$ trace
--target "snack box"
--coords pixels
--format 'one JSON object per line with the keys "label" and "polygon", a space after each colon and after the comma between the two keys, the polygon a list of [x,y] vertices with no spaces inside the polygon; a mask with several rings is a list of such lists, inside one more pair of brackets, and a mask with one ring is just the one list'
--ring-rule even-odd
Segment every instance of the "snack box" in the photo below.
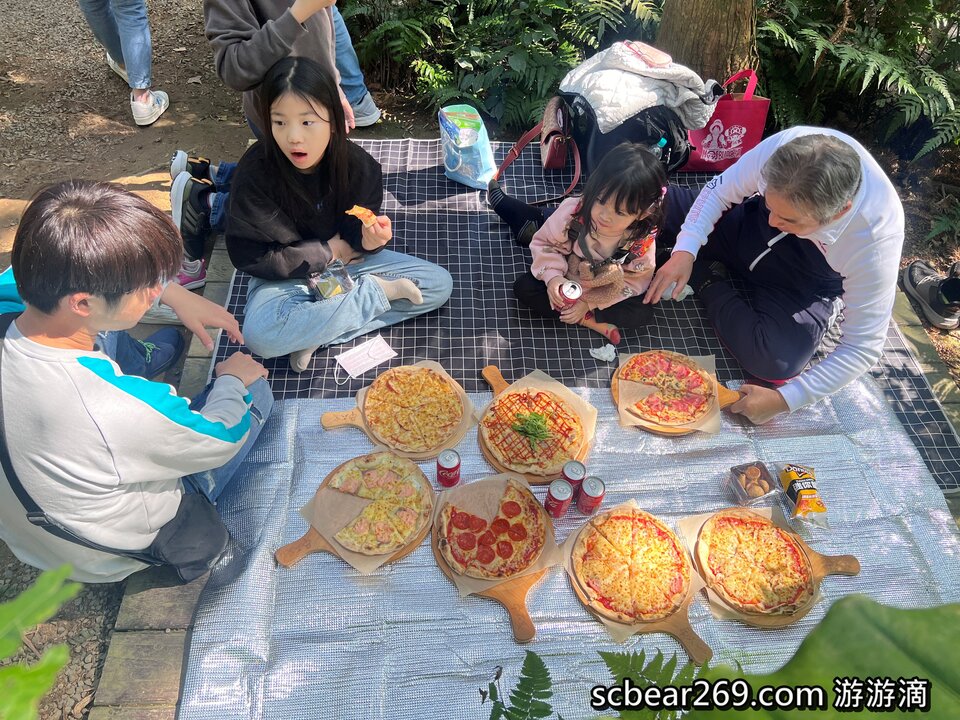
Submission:
{"label": "snack box", "polygon": [[753,505],[762,503],[764,500],[776,495],[780,490],[779,484],[774,478],[767,466],[763,462],[756,461],[731,467],[726,482],[739,505]]}

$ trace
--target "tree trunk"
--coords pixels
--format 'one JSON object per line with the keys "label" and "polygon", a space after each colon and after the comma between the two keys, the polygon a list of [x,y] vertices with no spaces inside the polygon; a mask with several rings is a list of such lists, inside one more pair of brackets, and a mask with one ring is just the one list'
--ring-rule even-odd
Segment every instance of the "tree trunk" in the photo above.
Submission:
{"label": "tree trunk", "polygon": [[665,0],[657,36],[657,47],[671,55],[674,61],[684,65],[699,73],[703,79],[714,79],[721,83],[734,73],[748,67],[758,67],[755,46],[756,20],[755,0]]}

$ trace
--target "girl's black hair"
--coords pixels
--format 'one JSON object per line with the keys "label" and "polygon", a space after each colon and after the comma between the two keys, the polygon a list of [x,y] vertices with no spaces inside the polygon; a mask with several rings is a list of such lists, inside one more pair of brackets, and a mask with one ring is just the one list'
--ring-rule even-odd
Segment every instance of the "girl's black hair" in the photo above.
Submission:
{"label": "girl's black hair", "polygon": [[586,183],[581,201],[578,217],[588,231],[592,231],[591,211],[595,203],[614,199],[619,211],[639,215],[649,208],[652,213],[647,217],[630,225],[631,239],[639,239],[661,225],[664,214],[665,199],[664,192],[668,178],[660,161],[642,145],[626,142],[611,149],[593,171]]}
{"label": "girl's black hair", "polygon": [[344,113],[336,83],[333,76],[326,68],[307,58],[291,56],[280,60],[267,71],[260,88],[261,116],[267,124],[264,134],[265,155],[276,171],[288,192],[282,195],[282,210],[293,217],[315,212],[316,199],[310,197],[299,180],[299,172],[286,157],[272,135],[271,107],[283,95],[291,92],[309,103],[321,105],[326,111],[330,126],[330,140],[322,161],[326,165],[328,189],[338,215],[349,208],[340,192],[348,187],[347,144]]}

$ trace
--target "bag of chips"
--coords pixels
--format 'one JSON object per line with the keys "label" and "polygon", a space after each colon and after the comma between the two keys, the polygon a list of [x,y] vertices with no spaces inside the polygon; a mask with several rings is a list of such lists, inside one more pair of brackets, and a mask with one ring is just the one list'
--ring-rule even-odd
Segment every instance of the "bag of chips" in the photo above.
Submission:
{"label": "bag of chips", "polygon": [[779,480],[788,503],[791,507],[791,517],[818,527],[828,528],[827,509],[818,491],[816,481],[814,469],[810,467],[790,463],[786,464],[778,464],[777,468]]}

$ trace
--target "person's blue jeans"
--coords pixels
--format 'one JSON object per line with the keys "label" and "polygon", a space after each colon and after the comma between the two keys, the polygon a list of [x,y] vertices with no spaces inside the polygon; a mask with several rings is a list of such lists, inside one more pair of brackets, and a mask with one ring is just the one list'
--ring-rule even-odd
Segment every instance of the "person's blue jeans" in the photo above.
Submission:
{"label": "person's blue jeans", "polygon": [[79,6],[96,39],[116,62],[123,65],[127,73],[130,87],[136,89],[144,89],[152,87],[152,41],[145,0],[78,0]]}
{"label": "person's blue jeans", "polygon": [[216,171],[211,179],[216,187],[216,191],[213,195],[210,217],[210,227],[213,232],[223,232],[225,228],[225,222],[230,188],[237,163],[229,162],[221,162],[217,167]]}
{"label": "person's blue jeans", "polygon": [[351,106],[357,106],[364,98],[368,92],[356,52],[343,18],[336,5],[331,6],[335,36],[335,64],[340,76],[340,85],[347,99]]}
{"label": "person's blue jeans", "polygon": [[[355,284],[351,291],[322,300],[315,300],[304,280],[267,281],[255,278],[250,280],[243,329],[246,346],[264,358],[278,357],[302,350],[342,343],[371,331],[400,322],[440,307],[449,299],[452,291],[452,278],[447,270],[431,262],[398,252],[384,250],[346,267]],[[376,275],[388,280],[405,278],[414,282],[422,293],[423,303],[415,306],[407,300],[388,301],[382,289],[369,275]]]}
{"label": "person's blue jeans", "polygon": [[[242,447],[228,462],[218,468],[182,477],[185,493],[200,492],[214,503],[232,480],[237,470],[255,444],[260,433],[271,412],[274,400],[272,391],[267,381],[261,377],[247,388],[252,397],[250,430]],[[197,411],[205,404],[213,383],[211,383],[190,404],[191,409]]]}

